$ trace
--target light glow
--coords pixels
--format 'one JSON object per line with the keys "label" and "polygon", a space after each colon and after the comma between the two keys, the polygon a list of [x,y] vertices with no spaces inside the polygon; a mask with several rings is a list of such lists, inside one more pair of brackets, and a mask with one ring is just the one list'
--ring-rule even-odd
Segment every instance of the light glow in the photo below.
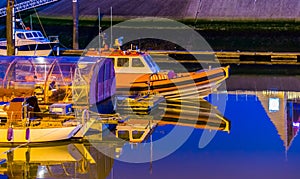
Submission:
{"label": "light glow", "polygon": [[279,98],[269,98],[269,111],[271,112],[275,112],[279,111],[280,107],[280,102]]}

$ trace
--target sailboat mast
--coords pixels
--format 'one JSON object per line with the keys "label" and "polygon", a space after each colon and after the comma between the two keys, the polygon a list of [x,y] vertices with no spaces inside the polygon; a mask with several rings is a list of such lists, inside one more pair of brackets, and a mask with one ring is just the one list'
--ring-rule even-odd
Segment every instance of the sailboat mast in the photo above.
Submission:
{"label": "sailboat mast", "polygon": [[7,54],[8,56],[12,56],[15,55],[15,15],[14,4],[14,0],[7,0],[7,9],[6,24],[6,28],[7,46]]}
{"label": "sailboat mast", "polygon": [[99,55],[101,52],[101,23],[100,25],[101,21],[101,12],[99,7],[98,10],[98,30],[99,28],[98,37],[98,44],[99,50],[98,48],[99,51]]}
{"label": "sailboat mast", "polygon": [[73,6],[73,49],[77,49],[79,48],[78,41],[78,20],[79,12],[78,12],[79,10],[78,5],[79,7],[79,3],[78,1],[80,0],[72,0]]}
{"label": "sailboat mast", "polygon": [[112,27],[113,29],[112,24],[112,11],[113,11],[111,6],[110,10],[110,14],[111,12],[110,17],[111,25],[110,32],[111,30],[110,35],[110,48],[112,48],[113,42],[113,36],[112,32],[113,34]]}

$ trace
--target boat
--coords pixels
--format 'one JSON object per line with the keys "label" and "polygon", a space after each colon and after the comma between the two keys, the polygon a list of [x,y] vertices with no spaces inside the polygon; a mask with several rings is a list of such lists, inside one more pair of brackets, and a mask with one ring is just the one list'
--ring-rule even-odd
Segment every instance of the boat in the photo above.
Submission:
{"label": "boat", "polygon": [[208,95],[220,86],[229,76],[229,66],[225,67],[219,67],[201,70],[194,72],[180,73],[176,73],[172,70],[161,70],[149,54],[145,52],[141,52],[137,50],[133,50],[125,51],[109,49],[104,49],[99,52],[95,50],[86,50],[84,53],[85,56],[100,56],[113,61],[116,75],[117,94],[122,95],[160,94],[166,98],[188,98],[197,96],[204,97]]}
{"label": "boat", "polygon": [[11,100],[8,105],[3,108],[6,113],[6,118],[2,116],[0,128],[0,143],[20,143],[45,142],[65,140],[69,139],[75,135],[82,127],[84,124],[79,121],[75,119],[75,115],[72,115],[71,112],[72,104],[56,104],[50,105],[49,111],[40,109],[37,98],[34,95],[29,97],[18,97]]}
{"label": "boat", "polygon": [[[11,57],[5,56],[0,58],[1,65],[0,68],[0,99],[3,105],[0,109],[0,118],[1,122],[0,129],[0,143],[8,143],[45,142],[61,140],[66,140],[72,138],[82,138],[96,119],[89,115],[92,112],[99,112],[99,107],[103,102],[107,102],[113,100],[115,95],[115,76],[112,62],[103,58],[85,57]],[[104,107],[107,113],[113,112],[113,101]],[[33,100],[32,104],[38,104],[38,107],[29,104],[28,100]]]}
{"label": "boat", "polygon": [[[59,41],[58,36],[49,36],[48,38],[44,36],[41,32],[41,31],[36,30],[22,29],[16,29],[15,32],[15,55],[18,56],[47,56],[51,55],[52,51],[57,49],[59,45]],[[5,56],[7,55],[7,40],[5,39],[0,39],[0,55]]]}
{"label": "boat", "polygon": [[[23,19],[16,19],[15,21],[14,17],[11,21],[11,25],[13,29],[11,29],[11,32],[13,37],[7,36],[7,38],[13,38],[10,40],[14,41],[14,55],[17,56],[49,56],[52,52],[54,50],[59,51],[59,41],[58,36],[53,36],[45,37],[41,31],[37,30],[33,30],[28,27],[26,27],[22,20]],[[1,40],[0,38],[0,56],[5,56],[7,55],[7,51],[8,45],[7,39],[2,38]],[[11,26],[7,24],[7,29],[5,30],[9,31],[9,26]]]}

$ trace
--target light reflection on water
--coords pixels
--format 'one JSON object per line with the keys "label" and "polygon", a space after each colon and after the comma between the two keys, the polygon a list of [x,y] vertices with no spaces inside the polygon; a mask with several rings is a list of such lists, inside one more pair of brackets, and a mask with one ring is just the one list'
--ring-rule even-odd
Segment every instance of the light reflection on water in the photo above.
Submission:
{"label": "light reflection on water", "polygon": [[[237,178],[298,178],[297,172],[300,155],[300,140],[297,136],[299,125],[300,114],[299,93],[271,91],[245,91],[236,91],[228,93],[224,118],[231,122],[230,133],[219,130],[211,142],[201,150],[198,145],[203,129],[196,127],[186,142],[172,154],[160,160],[138,164],[122,162],[117,159],[112,159],[102,154],[97,149],[101,148],[117,158],[126,155],[127,151],[143,152],[143,143],[134,145],[125,141],[115,140],[113,134],[109,132],[99,133],[96,129],[89,130],[89,135],[96,139],[83,143],[77,142],[57,143],[53,146],[43,147],[44,146],[27,147],[15,150],[12,156],[7,155],[7,162],[1,165],[0,172],[7,173],[10,177],[23,176],[54,178],[62,177],[69,178],[118,178],[122,179],[127,178],[131,179],[136,178]],[[174,128],[173,123],[169,123],[156,128],[146,142],[154,141],[163,137]],[[146,153],[150,156],[161,151],[152,150]],[[179,128],[184,132],[189,126],[183,125]],[[8,149],[1,146],[0,151],[5,151]],[[2,154],[0,158],[5,158],[6,154]]]}

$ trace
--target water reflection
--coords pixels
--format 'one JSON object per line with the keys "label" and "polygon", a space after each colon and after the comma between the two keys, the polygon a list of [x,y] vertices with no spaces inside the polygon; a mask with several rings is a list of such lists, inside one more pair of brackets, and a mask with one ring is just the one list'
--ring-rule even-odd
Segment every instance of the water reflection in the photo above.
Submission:
{"label": "water reflection", "polygon": [[[72,141],[62,143],[58,142],[48,146],[24,146],[7,153],[12,147],[8,146],[0,147],[0,159],[7,160],[0,165],[0,173],[6,175],[11,178],[116,178],[225,178],[263,178],[295,178],[299,156],[300,143],[297,134],[299,130],[300,104],[300,93],[273,91],[233,91],[228,95],[225,115],[219,112],[217,105],[204,100],[200,100],[200,107],[195,106],[194,100],[175,101],[170,100],[162,102],[156,110],[145,116],[146,120],[153,119],[160,119],[157,127],[143,143],[135,144],[116,138],[113,131],[105,130],[101,132],[99,128],[103,129],[103,124],[96,121],[88,132],[84,142]],[[183,134],[187,128],[192,128],[193,132],[182,146],[168,156],[156,161],[150,159],[162,151],[153,146],[153,150],[146,149],[145,144],[152,143],[164,137],[173,130],[176,125]],[[205,128],[219,131],[208,146],[202,149],[198,148],[198,141]],[[134,153],[149,156],[149,162],[139,164],[135,163],[129,163],[119,160],[125,156],[130,156]],[[192,118],[193,113],[197,113],[197,119]],[[178,120],[179,113],[182,120]],[[195,110],[200,110],[199,115]]]}
{"label": "water reflection", "polygon": [[76,177],[80,177],[87,175],[90,171],[90,166],[95,164],[96,162],[88,150],[88,148],[81,143],[59,142],[60,143],[40,144],[21,146],[4,146],[0,147],[1,159],[2,163],[0,166],[0,170],[2,174],[7,176],[10,178],[41,178]]}
{"label": "water reflection", "polygon": [[[299,111],[299,93],[290,92],[268,91],[234,91],[229,94],[227,98],[226,112],[222,116],[226,119],[230,119],[230,133],[219,131],[209,145],[202,149],[198,148],[198,142],[200,137],[203,132],[202,128],[196,128],[187,141],[177,150],[162,160],[141,164],[126,163],[115,160],[113,171],[116,171],[108,177],[121,178],[209,178],[297,178],[297,164],[299,161],[299,156],[300,142],[297,138]],[[176,121],[171,125],[162,125],[157,127],[151,136],[153,140],[163,137],[172,130],[173,124],[182,125]],[[137,154],[143,149],[142,144],[135,148],[126,147],[126,143],[123,148],[123,156],[129,151],[134,150]],[[175,105],[172,101],[164,113],[165,117],[170,115],[169,111],[175,112],[170,106]],[[152,150],[153,154],[162,152],[158,150]],[[219,107],[212,103],[209,105]],[[182,129],[187,128],[183,124]],[[185,106],[184,110],[190,109]],[[220,96],[225,95],[220,92]],[[152,156],[149,151],[148,155]],[[151,143],[151,140],[146,141]]]}
{"label": "water reflection", "polygon": [[230,126],[231,122],[218,110],[217,106],[213,105],[204,99],[200,98],[201,99],[188,99],[178,100],[174,99],[174,100],[170,99],[166,101],[160,105],[164,112],[161,116],[161,120],[159,122],[160,125],[169,124],[180,126],[187,126],[195,128],[225,131],[229,133],[230,131]]}
{"label": "water reflection", "polygon": [[256,92],[256,95],[261,103],[266,112],[266,113],[274,125],[280,137],[283,142],[286,152],[291,145],[294,138],[297,134],[299,129],[300,115],[300,92],[294,92],[272,91],[263,91],[261,92]]}

